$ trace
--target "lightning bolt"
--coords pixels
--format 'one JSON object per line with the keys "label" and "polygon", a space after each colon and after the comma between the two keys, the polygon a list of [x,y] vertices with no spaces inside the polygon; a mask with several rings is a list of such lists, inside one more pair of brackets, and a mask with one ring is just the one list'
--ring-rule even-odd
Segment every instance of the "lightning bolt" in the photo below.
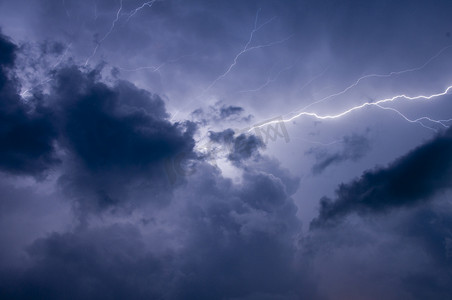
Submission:
{"label": "lightning bolt", "polygon": [[[53,78],[46,78],[36,85],[31,87],[32,88],[27,89],[20,93],[21,97],[24,98],[28,93],[36,88],[45,84],[53,80]],[[63,53],[59,58],[52,66],[50,70],[55,70],[55,68],[59,66],[67,54],[72,45],[72,41],[67,47]]]}
{"label": "lightning bolt", "polygon": [[155,2],[159,1],[157,0],[150,0],[152,1],[148,1],[142,4],[141,6],[134,9],[130,12],[128,17],[127,18],[126,22],[130,22],[129,21],[135,14],[141,10],[146,7],[151,8]]}
{"label": "lightning bolt", "polygon": [[300,110],[304,110],[316,104],[323,102],[327,100],[344,94],[351,89],[355,87],[362,81],[369,78],[385,78],[412,72],[419,71],[423,69],[434,60],[440,56],[444,52],[452,47],[452,45],[449,45],[443,48],[421,65],[416,67],[399,71],[391,72],[384,74],[371,74],[365,75],[359,78],[352,84],[341,91],[327,96],[321,99],[311,103]]}
{"label": "lightning bolt", "polygon": [[272,46],[283,43],[291,38],[294,35],[291,35],[281,40],[265,44],[250,47],[251,42],[252,43],[255,33],[268,24],[273,21],[277,17],[273,17],[258,26],[258,24],[260,9],[259,9],[256,14],[254,25],[247,42],[239,53],[235,56],[231,65],[227,68],[225,72],[220,75],[204,90],[203,94],[210,90],[216,83],[228,75],[231,71],[237,64],[239,58],[244,54],[252,50],[264,48]]}
{"label": "lightning bolt", "polygon": [[450,127],[445,123],[451,122],[452,119],[444,120],[435,120],[427,117],[423,117],[413,120],[408,118],[396,109],[384,106],[381,104],[390,103],[400,99],[413,100],[429,100],[443,96],[447,94],[452,89],[452,85],[447,87],[444,91],[426,96],[427,95],[408,96],[404,94],[397,95],[389,98],[381,99],[377,101],[373,102],[366,102],[341,112],[337,114],[327,115],[323,115],[313,112],[305,111],[298,113],[291,117],[286,119],[270,121],[251,128],[248,132],[252,130],[257,127],[261,127],[282,122],[289,122],[294,120],[303,116],[307,116],[315,118],[320,120],[337,119],[347,115],[355,111],[360,110],[366,107],[376,106],[377,107],[385,110],[389,110],[393,111],[397,113],[401,116],[407,121],[411,123],[417,123],[424,127],[432,130],[436,130],[425,125],[420,121],[425,120],[441,125],[446,128]]}
{"label": "lightning bolt", "polygon": [[400,116],[408,122],[413,123],[417,123],[421,125],[423,127],[430,130],[437,132],[435,128],[428,126],[421,122],[424,120],[429,121],[433,123],[435,123],[447,129],[449,126],[443,123],[446,123],[452,121],[452,119],[446,120],[435,120],[428,117],[422,117],[415,119],[411,119],[407,117],[399,111],[393,108],[389,107],[382,106],[378,104],[376,106],[380,108],[385,110],[389,110],[394,112]]}
{"label": "lightning bolt", "polygon": [[92,54],[87,59],[85,62],[84,66],[87,66],[89,62],[96,54],[98,49],[104,40],[108,38],[108,37],[112,32],[114,30],[115,26],[118,21],[120,17],[120,14],[122,10],[123,6],[123,0],[120,0],[120,6],[116,14],[116,17],[112,23],[112,24],[108,32],[97,42]]}
{"label": "lightning bolt", "polygon": [[[123,0],[120,0],[120,6],[116,14],[116,16],[112,23],[108,32],[97,42],[95,47],[92,53],[87,59],[85,62],[84,66],[87,66],[89,62],[96,54],[98,49],[102,43],[104,41],[108,38],[113,31],[115,27],[117,22],[119,21],[123,7]],[[127,18],[126,21],[127,22],[138,12],[144,8],[147,7],[151,8],[155,2],[160,1],[164,1],[162,0],[151,0],[153,1],[148,1],[144,3],[140,6],[134,9],[132,9]],[[97,19],[97,5],[95,5],[95,19]]]}
{"label": "lightning bolt", "polygon": [[[262,29],[262,28],[277,18],[273,17],[258,26],[259,16],[261,9],[258,9],[255,16],[254,25],[252,30],[247,41],[240,52],[236,54],[232,62],[227,69],[214,80],[204,89],[200,95],[194,98],[184,105],[186,106],[193,102],[194,100],[199,99],[203,96],[219,81],[227,76],[237,64],[240,57],[244,54],[248,52],[253,50],[260,49],[273,46],[279,44],[283,43],[290,39],[294,35],[291,35],[283,39],[265,44],[258,45],[254,46],[250,46],[253,40],[255,33]],[[171,117],[170,121],[174,120],[181,110],[177,110]]]}

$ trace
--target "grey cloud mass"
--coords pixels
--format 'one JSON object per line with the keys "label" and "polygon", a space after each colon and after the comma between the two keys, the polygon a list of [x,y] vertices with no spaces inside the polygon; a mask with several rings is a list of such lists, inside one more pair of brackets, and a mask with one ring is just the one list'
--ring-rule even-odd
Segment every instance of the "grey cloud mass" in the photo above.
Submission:
{"label": "grey cloud mass", "polygon": [[340,151],[335,152],[331,152],[327,150],[320,148],[314,148],[309,150],[306,154],[312,154],[316,157],[316,162],[312,168],[313,174],[320,174],[331,165],[338,164],[347,160],[356,161],[362,158],[370,149],[369,141],[366,136],[362,135],[355,135],[346,136],[340,141],[342,148]]}
{"label": "grey cloud mass", "polygon": [[104,0],[0,0],[0,269],[0,299],[108,299],[341,300],[345,299],[440,300],[451,298],[452,224],[452,115],[451,5],[450,1],[269,0],[256,1]]}
{"label": "grey cloud mass", "polygon": [[422,145],[385,167],[367,171],[359,178],[347,184],[341,184],[336,191],[337,198],[333,200],[326,197],[321,199],[319,216],[310,224],[314,226],[321,225],[336,221],[351,213],[369,214],[380,213],[396,208],[415,205],[422,201],[427,201],[438,193],[452,188],[452,132],[449,130],[430,141]]}

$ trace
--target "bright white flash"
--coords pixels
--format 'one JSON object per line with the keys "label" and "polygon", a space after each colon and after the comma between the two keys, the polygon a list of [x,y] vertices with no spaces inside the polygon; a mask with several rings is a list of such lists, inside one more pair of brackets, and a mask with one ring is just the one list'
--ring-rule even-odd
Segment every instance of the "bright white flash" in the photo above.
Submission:
{"label": "bright white flash", "polygon": [[[314,112],[306,111],[306,109],[316,104],[346,93],[351,89],[357,86],[362,80],[370,78],[384,78],[411,72],[419,71],[423,69],[444,52],[452,47],[452,45],[449,45],[443,48],[421,65],[416,67],[399,71],[391,72],[384,74],[371,74],[365,75],[359,78],[351,85],[341,91],[327,96],[321,99],[311,103],[300,110],[293,111],[294,116],[283,120],[283,122],[289,122],[303,116],[310,116],[319,119],[335,119],[346,115],[356,110],[358,110],[368,106],[375,106],[382,109],[394,112],[410,123],[416,123],[430,130],[437,131],[435,128],[425,125],[422,121],[428,121],[439,125],[445,128],[449,127],[449,122],[452,122],[452,119],[440,120],[436,120],[426,116],[415,119],[411,119],[407,117],[401,112],[394,108],[381,105],[383,104],[395,101],[399,99],[414,100],[428,100],[446,95],[452,87],[452,86],[447,87],[443,92],[427,96],[421,95],[415,96],[399,95],[389,98],[379,100],[375,102],[366,102],[360,105],[351,108],[335,115],[321,115]],[[280,121],[271,121],[257,126],[260,127],[279,122]]]}
{"label": "bright white flash", "polygon": [[[436,130],[425,125],[420,121],[426,120],[440,125],[446,128],[450,127],[446,124],[449,122],[452,122],[452,119],[442,120],[435,120],[428,117],[423,117],[413,120],[409,119],[396,109],[388,107],[383,106],[383,104],[393,102],[400,99],[413,100],[429,100],[443,96],[447,94],[452,89],[452,85],[447,87],[444,91],[437,93],[429,95],[425,95],[409,96],[402,94],[372,102],[367,102],[353,107],[337,114],[326,115],[322,115],[314,112],[304,111],[300,112],[289,118],[267,122],[256,127],[261,127],[266,126],[270,124],[275,124],[281,122],[289,122],[294,120],[303,116],[308,116],[313,117],[320,120],[335,119],[342,117],[351,113],[351,112],[359,110],[369,106],[375,106],[382,109],[394,111],[404,118],[407,121],[413,123],[417,123],[426,128],[433,130]],[[253,128],[248,131],[254,130]]]}

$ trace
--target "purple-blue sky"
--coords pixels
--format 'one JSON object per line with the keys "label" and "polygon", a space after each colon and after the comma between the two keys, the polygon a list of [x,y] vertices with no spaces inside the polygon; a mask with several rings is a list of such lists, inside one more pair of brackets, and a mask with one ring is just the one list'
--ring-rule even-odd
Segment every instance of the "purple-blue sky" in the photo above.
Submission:
{"label": "purple-blue sky", "polygon": [[72,0],[0,1],[0,299],[10,299],[449,299],[452,285],[452,128],[452,25],[450,1],[282,1]]}

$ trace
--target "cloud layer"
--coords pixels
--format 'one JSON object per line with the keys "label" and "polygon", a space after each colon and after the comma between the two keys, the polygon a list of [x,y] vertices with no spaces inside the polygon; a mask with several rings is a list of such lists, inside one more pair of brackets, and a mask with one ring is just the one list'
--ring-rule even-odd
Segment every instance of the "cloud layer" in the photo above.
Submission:
{"label": "cloud layer", "polygon": [[[447,299],[451,295],[452,227],[451,191],[452,173],[452,132],[446,119],[436,133],[379,107],[357,110],[343,118],[319,122],[308,116],[281,124],[281,120],[304,107],[321,115],[337,113],[352,106],[401,93],[409,95],[429,94],[450,85],[450,1],[376,1],[275,1],[271,0],[193,1],[70,1],[51,0],[35,1],[0,1],[0,23],[6,35],[0,35],[0,276],[0,299],[225,299],[236,300]],[[426,101],[399,101],[388,103],[413,119],[426,115],[443,119],[450,118],[449,94]],[[266,126],[261,120],[273,120],[273,126]]]}

